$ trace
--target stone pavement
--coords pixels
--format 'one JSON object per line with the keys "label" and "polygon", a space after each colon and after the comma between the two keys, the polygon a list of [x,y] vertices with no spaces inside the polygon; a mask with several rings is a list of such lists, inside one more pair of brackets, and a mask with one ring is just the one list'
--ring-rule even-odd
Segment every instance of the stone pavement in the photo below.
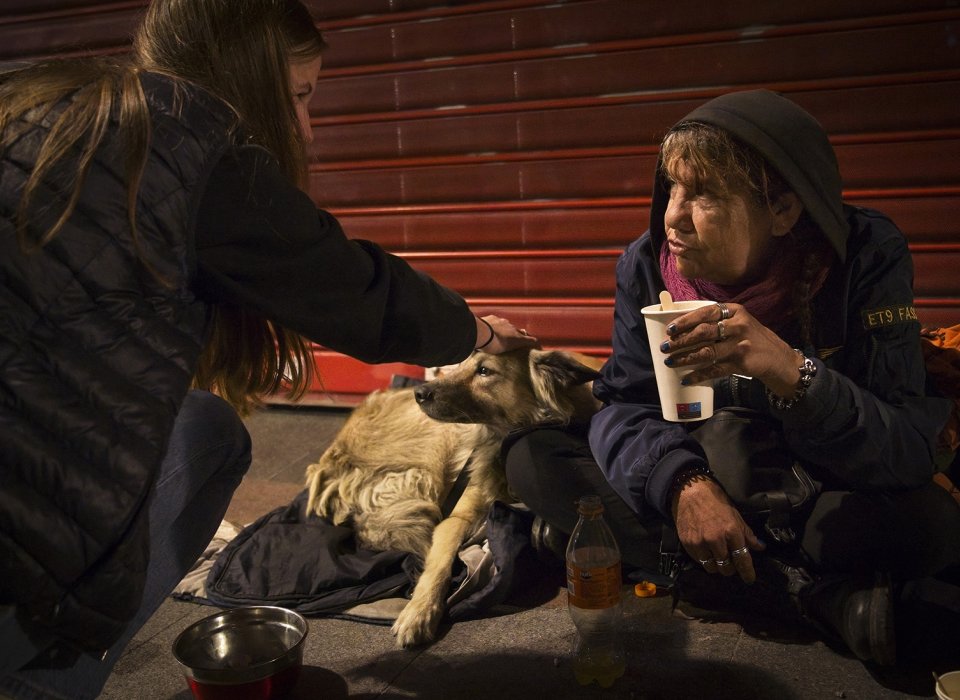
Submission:
{"label": "stone pavement", "polygon": [[[628,671],[611,689],[579,686],[574,680],[568,656],[574,630],[565,606],[562,571],[546,571],[538,590],[525,591],[522,599],[510,599],[481,618],[442,628],[440,640],[428,647],[411,650],[396,649],[389,627],[327,618],[311,618],[302,674],[293,699],[394,698],[466,699],[615,698],[634,700],[738,699],[882,699],[935,697],[931,669],[941,673],[960,668],[960,617],[918,602],[897,622],[904,634],[900,649],[903,665],[893,670],[872,669],[805,630],[791,629],[768,619],[732,618],[686,608],[672,609],[670,597],[638,598],[625,586],[625,629],[628,646]],[[254,463],[227,514],[232,523],[245,523],[290,500],[302,487],[304,468],[317,457],[347,415],[340,409],[270,407],[246,420],[254,441]],[[187,626],[217,609],[168,599],[141,631],[119,662],[101,697],[118,700],[190,699],[191,695],[170,650],[174,638]]]}

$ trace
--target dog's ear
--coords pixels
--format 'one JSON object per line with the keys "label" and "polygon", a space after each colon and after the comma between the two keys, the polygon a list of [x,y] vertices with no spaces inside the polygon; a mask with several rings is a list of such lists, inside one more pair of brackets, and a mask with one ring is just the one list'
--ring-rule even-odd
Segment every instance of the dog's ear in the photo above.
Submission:
{"label": "dog's ear", "polygon": [[537,421],[542,423],[554,421],[569,422],[575,414],[592,412],[596,407],[586,405],[593,400],[588,388],[577,388],[599,376],[599,372],[580,361],[572,353],[557,350],[551,351],[531,350],[529,356],[529,371],[531,383],[539,405]]}
{"label": "dog's ear", "polygon": [[531,375],[543,377],[555,386],[562,387],[567,387],[585,383],[593,380],[600,376],[598,371],[584,363],[594,360],[585,356],[580,357],[570,352],[558,350],[548,351],[531,350],[530,355]]}

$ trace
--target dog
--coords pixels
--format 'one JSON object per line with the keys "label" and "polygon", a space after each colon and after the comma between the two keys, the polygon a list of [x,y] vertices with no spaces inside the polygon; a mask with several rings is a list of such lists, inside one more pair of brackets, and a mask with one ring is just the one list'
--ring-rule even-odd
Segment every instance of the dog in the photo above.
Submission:
{"label": "dog", "polygon": [[[356,407],[319,461],[307,467],[308,511],[338,524],[351,523],[359,543],[368,549],[410,551],[423,558],[423,571],[392,629],[401,648],[433,642],[444,611],[453,562],[462,543],[481,526],[493,501],[510,499],[500,455],[501,440],[511,431],[540,425],[586,421],[600,406],[592,394],[592,380],[598,376],[599,360],[559,350],[522,349],[496,355],[476,351],[458,366],[422,386],[376,391]],[[447,518],[441,517],[441,506],[463,468],[469,469],[469,482]]]}

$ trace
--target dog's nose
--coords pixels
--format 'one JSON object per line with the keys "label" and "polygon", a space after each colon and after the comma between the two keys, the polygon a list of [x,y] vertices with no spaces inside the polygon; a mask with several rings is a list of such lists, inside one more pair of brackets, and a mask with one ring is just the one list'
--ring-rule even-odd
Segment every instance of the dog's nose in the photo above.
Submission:
{"label": "dog's nose", "polygon": [[417,403],[422,404],[426,402],[432,401],[434,393],[432,388],[427,385],[421,385],[416,387],[414,392]]}

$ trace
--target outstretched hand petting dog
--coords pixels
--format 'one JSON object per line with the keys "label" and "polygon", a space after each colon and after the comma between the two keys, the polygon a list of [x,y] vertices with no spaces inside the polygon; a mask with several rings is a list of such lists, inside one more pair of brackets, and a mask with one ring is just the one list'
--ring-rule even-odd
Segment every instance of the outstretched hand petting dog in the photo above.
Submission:
{"label": "outstretched hand petting dog", "polygon": [[523,348],[540,348],[540,344],[537,338],[528,334],[525,328],[516,328],[514,324],[508,320],[495,315],[489,315],[482,317],[476,317],[477,327],[477,341],[476,350],[482,350],[489,354],[495,354]]}

